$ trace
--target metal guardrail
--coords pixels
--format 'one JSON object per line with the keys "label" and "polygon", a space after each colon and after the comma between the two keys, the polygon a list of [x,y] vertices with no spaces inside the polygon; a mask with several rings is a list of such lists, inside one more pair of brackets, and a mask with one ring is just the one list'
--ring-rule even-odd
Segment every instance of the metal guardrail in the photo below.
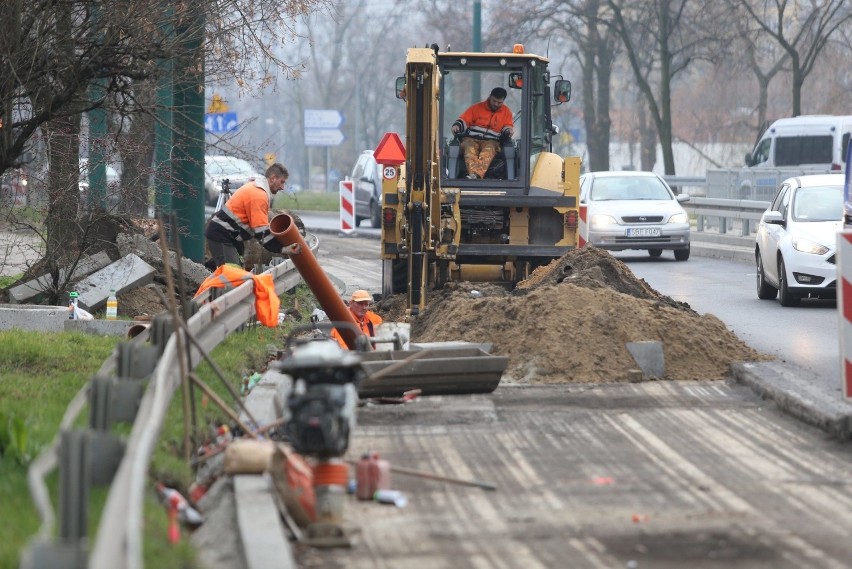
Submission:
{"label": "metal guardrail", "polygon": [[[181,384],[177,334],[172,333],[173,322],[167,314],[156,316],[148,332],[118,346],[89,384],[74,397],[62,420],[59,433],[50,446],[31,465],[28,476],[31,493],[42,521],[39,532],[22,557],[21,568],[29,569],[142,569],[142,513],[149,466],[172,397]],[[249,281],[204,304],[186,322],[187,331],[195,338],[197,345],[184,341],[191,370],[203,359],[201,350],[207,353],[255,316],[253,283]],[[86,524],[89,489],[92,484],[110,485],[94,546],[88,559],[86,555]],[[273,276],[277,295],[293,288],[301,281],[301,276],[292,261],[288,259],[264,272]],[[60,520],[57,535],[53,540],[55,517],[44,478],[58,466],[60,471]],[[109,428],[119,422],[134,423],[130,434],[124,442],[109,432]],[[72,425],[89,400],[89,428],[72,430]],[[306,240],[314,253],[319,245],[317,237],[309,234]]]}
{"label": "metal guardrail", "polygon": [[[717,233],[726,234],[730,230],[737,230],[740,236],[750,236],[763,213],[770,205],[770,201],[747,199],[732,199],[711,194],[720,194],[709,186],[716,178],[710,176],[711,171],[708,171],[708,177],[663,176],[668,184],[690,194],[690,200],[682,205],[688,213],[696,215],[696,224],[695,231],[704,232],[713,227]],[[774,171],[769,175],[789,177],[787,172],[780,173]],[[695,193],[688,190],[692,188],[699,189]],[[732,191],[724,194],[731,195],[737,193]],[[770,197],[775,197],[773,192]]]}

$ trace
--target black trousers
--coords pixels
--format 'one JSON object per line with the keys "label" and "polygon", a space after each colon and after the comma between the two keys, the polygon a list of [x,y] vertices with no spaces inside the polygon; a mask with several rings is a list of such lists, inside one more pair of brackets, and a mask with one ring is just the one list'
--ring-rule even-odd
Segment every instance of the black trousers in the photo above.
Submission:
{"label": "black trousers", "polygon": [[213,263],[218,267],[227,263],[241,265],[240,255],[234,244],[230,243],[225,243],[208,240],[208,245]]}

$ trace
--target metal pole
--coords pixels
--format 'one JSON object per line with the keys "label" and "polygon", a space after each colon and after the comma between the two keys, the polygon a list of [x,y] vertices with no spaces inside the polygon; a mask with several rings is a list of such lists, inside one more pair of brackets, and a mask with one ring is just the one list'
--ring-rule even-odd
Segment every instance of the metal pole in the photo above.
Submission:
{"label": "metal pole", "polygon": [[[473,7],[472,52],[482,52],[481,37],[481,0],[474,0]],[[481,98],[481,78],[479,72],[474,72],[472,79],[472,102],[479,102]]]}

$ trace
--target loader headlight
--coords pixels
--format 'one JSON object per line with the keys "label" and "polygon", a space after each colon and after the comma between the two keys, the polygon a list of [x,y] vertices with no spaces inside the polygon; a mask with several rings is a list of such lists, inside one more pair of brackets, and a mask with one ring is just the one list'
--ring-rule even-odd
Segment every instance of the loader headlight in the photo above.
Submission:
{"label": "loader headlight", "polygon": [[795,250],[809,254],[822,255],[829,251],[829,248],[809,240],[801,238],[794,238],[792,241],[792,245]]}

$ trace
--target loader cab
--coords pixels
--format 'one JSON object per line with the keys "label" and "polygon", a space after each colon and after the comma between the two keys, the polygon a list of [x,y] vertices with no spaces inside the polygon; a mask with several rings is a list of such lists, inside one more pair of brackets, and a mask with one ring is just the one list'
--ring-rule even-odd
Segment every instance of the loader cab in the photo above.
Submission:
{"label": "loader cab", "polygon": [[[442,144],[441,165],[442,185],[503,193],[507,195],[519,195],[528,192],[530,177],[540,153],[550,151],[552,134],[557,131],[551,122],[551,88],[546,59],[535,55],[521,54],[439,53],[438,60],[441,76],[439,95],[439,139]],[[501,141],[501,146],[483,179],[468,180],[464,159],[459,145],[461,138],[454,135],[450,127],[470,105],[484,101],[494,87],[503,87],[508,93],[503,104],[512,111],[514,122],[514,136],[509,140]],[[560,81],[560,91],[564,96],[567,81]]]}

